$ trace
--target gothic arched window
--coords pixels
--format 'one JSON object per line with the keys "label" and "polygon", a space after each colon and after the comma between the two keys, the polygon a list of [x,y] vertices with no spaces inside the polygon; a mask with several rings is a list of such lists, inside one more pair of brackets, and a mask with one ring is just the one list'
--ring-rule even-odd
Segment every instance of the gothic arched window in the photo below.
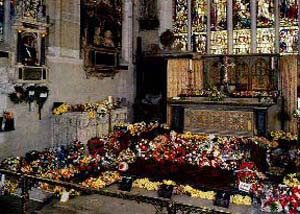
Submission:
{"label": "gothic arched window", "polygon": [[258,0],[254,1],[250,0],[174,0],[174,14],[173,18],[174,24],[174,31],[176,38],[174,48],[178,50],[187,51],[193,50],[205,54],[239,54],[262,53],[270,53],[293,54],[299,53],[299,0]]}

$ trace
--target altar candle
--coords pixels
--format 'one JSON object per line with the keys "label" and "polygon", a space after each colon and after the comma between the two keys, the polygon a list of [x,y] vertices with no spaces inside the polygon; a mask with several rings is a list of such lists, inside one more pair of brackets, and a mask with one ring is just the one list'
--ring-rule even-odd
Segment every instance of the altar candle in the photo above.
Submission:
{"label": "altar candle", "polygon": [[113,97],[112,96],[108,96],[108,101],[109,103],[113,103]]}
{"label": "altar candle", "polygon": [[300,98],[298,96],[297,101],[297,108],[300,109]]}
{"label": "altar candle", "polygon": [[271,57],[271,69],[273,70],[275,67],[275,62],[274,57]]}
{"label": "altar candle", "polygon": [[189,62],[189,70],[192,71],[193,70],[192,65],[192,59],[190,59]]}

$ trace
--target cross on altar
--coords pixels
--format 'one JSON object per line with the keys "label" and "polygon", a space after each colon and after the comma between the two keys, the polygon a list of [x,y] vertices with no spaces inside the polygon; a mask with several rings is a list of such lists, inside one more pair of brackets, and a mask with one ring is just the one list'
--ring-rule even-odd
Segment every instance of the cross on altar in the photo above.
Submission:
{"label": "cross on altar", "polygon": [[221,71],[222,79],[221,83],[225,91],[228,92],[228,81],[229,83],[228,74],[228,68],[232,68],[235,67],[235,63],[231,62],[229,62],[229,58],[226,56],[225,56],[221,58],[222,62],[221,66],[219,67],[221,67]]}

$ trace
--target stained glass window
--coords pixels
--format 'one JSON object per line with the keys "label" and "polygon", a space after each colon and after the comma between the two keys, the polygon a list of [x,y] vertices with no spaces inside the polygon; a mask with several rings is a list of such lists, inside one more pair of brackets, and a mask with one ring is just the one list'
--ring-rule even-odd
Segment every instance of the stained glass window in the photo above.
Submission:
{"label": "stained glass window", "polygon": [[234,30],[233,33],[233,45],[234,43],[233,52],[235,54],[249,54],[251,49],[251,32],[249,29],[245,29],[243,30]]}
{"label": "stained glass window", "polygon": [[0,0],[0,41],[3,41],[4,39],[4,0]]}
{"label": "stained glass window", "polygon": [[293,26],[298,25],[298,0],[279,0],[280,8],[280,26]]}
{"label": "stained glass window", "polygon": [[226,30],[227,28],[227,0],[211,0],[210,21],[211,20],[210,24],[211,28],[212,31],[221,30]]}
{"label": "stained glass window", "polygon": [[207,0],[192,0],[192,21],[193,43],[196,47],[196,51],[202,53],[207,53],[207,37],[206,33],[207,29],[207,13],[208,15],[207,8]]}
{"label": "stained glass window", "polygon": [[175,5],[174,24],[174,31],[176,39],[174,43],[174,47],[177,49],[182,50],[187,50],[188,34],[188,0],[175,0]]}
{"label": "stained glass window", "polygon": [[207,27],[207,0],[193,0],[192,3],[192,28],[193,32],[202,32],[206,31]]}
{"label": "stained glass window", "polygon": [[282,28],[280,29],[279,38],[280,36],[279,42],[280,52],[283,53],[297,53],[298,51],[298,34],[299,30],[298,27],[294,26],[296,27]]}
{"label": "stained glass window", "polygon": [[236,54],[249,54],[251,49],[251,31],[249,30],[251,27],[251,19],[250,4],[250,0],[233,0],[233,31],[233,53]]}
{"label": "stained glass window", "polygon": [[299,30],[298,21],[298,0],[280,0],[279,2],[280,14],[280,23],[279,40],[279,44],[280,52],[283,53],[297,53],[298,49],[298,34]]}
{"label": "stained glass window", "polygon": [[257,0],[257,27],[274,27],[275,17],[275,13],[274,0]]}
{"label": "stained glass window", "polygon": [[[174,27],[174,31],[176,39],[175,46],[179,50],[188,50],[188,44],[189,38],[191,38],[193,50],[201,53],[222,54],[241,54],[260,53],[273,53],[278,52],[282,54],[289,53],[295,54],[299,52],[299,12],[299,0],[206,0],[174,0],[175,4]],[[232,15],[232,19],[227,20],[228,10]],[[232,31],[228,32],[227,26],[232,26]],[[232,8],[228,8],[228,6],[232,1]],[[256,24],[256,29],[251,28]],[[250,23],[255,19],[255,23]],[[228,41],[229,37],[232,41]],[[209,43],[209,51],[207,49]],[[191,33],[189,30],[191,26]],[[254,4],[256,8],[253,8]]]}
{"label": "stained glass window", "polygon": [[256,52],[259,53],[274,53],[275,51],[275,29],[273,28],[258,28],[257,31],[257,48]]}
{"label": "stained glass window", "polygon": [[210,47],[211,54],[227,54],[227,48],[228,50],[227,43],[228,45],[227,33],[228,35],[227,31],[212,31],[211,34],[211,49]]}
{"label": "stained glass window", "polygon": [[233,0],[233,28],[236,29],[250,29],[251,27],[251,19],[250,4],[250,0]]}
{"label": "stained glass window", "polygon": [[207,53],[207,37],[206,33],[195,33],[194,36],[194,40],[195,44],[194,44],[196,47],[196,51],[200,53]]}
{"label": "stained glass window", "polygon": [[259,53],[274,53],[275,51],[275,9],[274,0],[257,0],[257,29],[256,37],[257,47],[256,52]]}
{"label": "stained glass window", "polygon": [[174,48],[177,50],[184,51],[186,51],[188,47],[187,48],[188,44],[188,34],[184,34],[178,33],[180,34],[175,34]]}

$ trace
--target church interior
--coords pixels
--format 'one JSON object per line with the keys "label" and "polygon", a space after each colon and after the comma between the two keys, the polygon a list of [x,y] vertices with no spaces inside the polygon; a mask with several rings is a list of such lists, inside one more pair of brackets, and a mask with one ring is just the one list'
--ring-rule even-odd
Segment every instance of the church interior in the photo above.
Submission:
{"label": "church interior", "polygon": [[300,214],[300,32],[300,0],[0,0],[0,211],[6,213],[122,213],[126,214],[155,213],[279,213]]}

